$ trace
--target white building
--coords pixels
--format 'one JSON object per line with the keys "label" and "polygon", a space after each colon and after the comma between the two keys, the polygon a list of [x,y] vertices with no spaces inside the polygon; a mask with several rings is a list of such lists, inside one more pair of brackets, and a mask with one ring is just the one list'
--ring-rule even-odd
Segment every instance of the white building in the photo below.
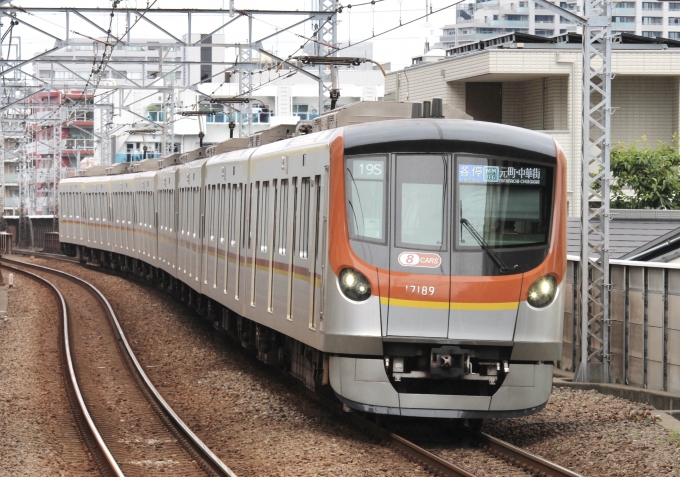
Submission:
{"label": "white building", "polygon": [[[566,33],[579,31],[575,25],[529,0],[477,0],[457,5],[455,23],[444,25],[438,48],[447,49],[507,33],[518,32],[550,37]],[[651,38],[661,37],[680,41],[680,2],[635,0],[637,1],[616,1],[612,3],[613,33],[628,33]],[[551,2],[574,13],[581,13],[583,4],[582,0],[556,0]]]}
{"label": "white building", "polygon": [[[231,107],[208,103],[209,96],[237,96],[239,92],[238,74],[251,74],[242,67],[239,72],[225,72],[229,67],[225,59],[225,48],[208,46],[184,47],[168,40],[131,41],[131,46],[117,45],[100,83],[101,91],[123,85],[129,88],[111,97],[116,114],[113,119],[115,132],[111,141],[112,161],[119,162],[162,156],[161,126],[165,121],[163,104],[165,100],[161,92],[154,93],[153,88],[161,86],[186,86],[191,88],[175,91],[175,111],[209,109],[215,113],[208,116],[175,116],[173,123],[175,152],[186,152],[199,147],[201,132],[204,136],[203,145],[215,144],[230,137],[229,121],[239,122],[238,105]],[[254,102],[251,129],[254,133],[275,124],[311,119],[319,115],[318,82],[286,65],[277,74],[270,57],[254,52],[252,81]],[[35,75],[42,80],[67,91],[79,91],[90,76],[94,56],[102,56],[102,45],[88,40],[83,41],[45,56],[33,65]],[[338,78],[341,95],[337,107],[361,100],[380,100],[384,93],[384,75],[369,62],[353,68],[339,68]],[[372,58],[372,45],[368,42],[343,50],[343,55]],[[207,45],[224,43],[224,36],[194,33],[190,40],[195,43],[201,40]],[[99,111],[95,109],[94,134],[99,134],[101,124]],[[94,158],[99,161],[99,147],[96,139]],[[319,68],[306,68],[311,74],[319,74]],[[190,65],[175,64],[175,61],[194,62]],[[233,135],[238,138],[239,128],[237,124]],[[185,34],[182,41],[189,42]]]}
{"label": "white building", "polygon": [[[386,100],[422,101],[440,97],[444,102],[462,110],[476,119],[512,125],[545,132],[553,136],[564,149],[568,160],[568,190],[570,215],[578,216],[580,206],[582,65],[580,35],[565,35],[561,41],[542,39],[539,43],[526,36],[516,39],[514,34],[509,34],[503,43],[467,45],[459,50],[449,50],[447,58],[437,62],[426,63],[389,73],[386,79]],[[650,145],[655,145],[659,140],[670,143],[680,127],[680,50],[673,41],[659,42],[624,34],[613,47],[612,79],[612,142],[631,143],[646,135]]]}

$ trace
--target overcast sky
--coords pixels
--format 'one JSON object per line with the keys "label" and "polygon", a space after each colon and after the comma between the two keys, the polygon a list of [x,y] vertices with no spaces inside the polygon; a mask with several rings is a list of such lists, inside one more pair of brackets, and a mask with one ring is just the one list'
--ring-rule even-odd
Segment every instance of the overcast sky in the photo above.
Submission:
{"label": "overcast sky", "polygon": [[[348,0],[342,5],[357,4],[350,9],[345,7],[338,17],[338,41],[355,43],[395,27],[407,22],[424,15],[431,5],[434,11],[452,4],[457,0],[377,0],[375,5],[358,5],[368,0]],[[431,34],[434,41],[441,34],[441,26],[454,22],[455,6],[429,17],[429,23],[422,19],[371,40],[374,46],[374,59],[382,63],[391,61],[393,69],[401,68],[411,63],[411,57],[422,54],[426,35]],[[276,51],[281,58],[292,54],[305,40],[295,35],[311,36],[311,21],[303,25],[264,42],[264,48]],[[280,10],[311,10],[318,0],[236,0],[236,8]],[[18,25],[12,34],[22,38],[23,59],[53,46],[54,40],[41,35],[25,26]],[[20,14],[19,18],[60,38],[64,38],[66,30],[65,15],[40,13],[35,15]],[[262,38],[276,31],[299,21],[300,17],[255,15],[253,22],[254,39]],[[13,0],[14,5],[25,7],[51,7],[55,6],[111,8],[111,0]],[[157,0],[154,8],[186,8],[188,4],[193,8],[228,8],[230,0]],[[153,15],[152,19],[164,28],[179,37],[187,32],[186,15],[180,20],[178,15]],[[222,15],[192,15],[192,33],[208,33],[221,25]],[[247,20],[239,19],[226,29],[226,42],[247,42]],[[89,36],[100,37],[102,33],[83,20],[71,15],[69,29]],[[134,28],[132,36],[138,38],[163,38],[164,34],[143,20]],[[112,28],[114,34],[119,35],[126,31],[125,14],[114,16]],[[123,0],[118,8],[146,8],[148,0]],[[107,30],[110,18],[109,13],[88,16],[93,21]],[[6,17],[3,21],[3,34],[8,23]],[[230,19],[226,13],[224,22]]]}

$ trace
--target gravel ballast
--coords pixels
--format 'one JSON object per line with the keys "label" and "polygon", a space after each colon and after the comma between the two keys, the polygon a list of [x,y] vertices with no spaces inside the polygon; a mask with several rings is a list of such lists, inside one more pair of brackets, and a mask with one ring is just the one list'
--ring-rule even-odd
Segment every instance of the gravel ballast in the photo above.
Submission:
{"label": "gravel ballast", "polygon": [[[8,322],[0,320],[0,476],[97,476],[98,472],[89,457],[76,429],[61,370],[58,329],[61,325],[60,315],[56,298],[43,286],[15,272],[14,277],[16,288],[9,290]],[[7,269],[2,272],[7,276]]]}
{"label": "gravel ballast", "polygon": [[[97,285],[111,302],[137,355],[160,392],[198,435],[239,475],[311,476],[316,475],[392,475],[397,476],[428,475],[424,470],[346,426],[302,396],[284,380],[243,355],[235,344],[218,340],[193,312],[161,292],[128,280],[64,262],[36,259],[37,263],[71,272]],[[482,430],[586,476],[633,476],[680,475],[680,436],[651,421],[655,412],[644,416],[646,406],[593,392],[554,387],[552,396],[544,411],[526,418],[486,420]],[[447,442],[441,445],[428,438],[427,448],[456,462],[455,444]]]}
{"label": "gravel ballast", "polygon": [[195,313],[160,291],[129,280],[64,262],[36,258],[32,263],[60,269],[81,277],[99,288],[109,300],[138,359],[156,387],[170,405],[196,434],[239,476],[425,476],[430,474],[391,449],[363,435],[300,394],[296,386],[242,353],[237,344],[215,338],[211,329],[204,325]]}

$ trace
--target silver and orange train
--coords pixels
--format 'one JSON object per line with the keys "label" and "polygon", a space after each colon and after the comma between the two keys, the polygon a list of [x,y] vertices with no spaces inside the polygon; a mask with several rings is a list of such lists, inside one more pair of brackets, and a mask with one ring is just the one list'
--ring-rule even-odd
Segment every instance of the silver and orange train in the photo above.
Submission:
{"label": "silver and orange train", "polygon": [[283,367],[311,387],[330,389],[350,409],[393,415],[475,419],[529,415],[542,409],[551,394],[553,365],[560,359],[566,262],[566,161],[562,150],[550,136],[528,130],[484,122],[437,119],[404,119],[355,125],[304,135],[149,172],[66,179],[60,183],[60,239],[65,252],[154,280],[192,305],[215,324],[254,350],[263,362]]}

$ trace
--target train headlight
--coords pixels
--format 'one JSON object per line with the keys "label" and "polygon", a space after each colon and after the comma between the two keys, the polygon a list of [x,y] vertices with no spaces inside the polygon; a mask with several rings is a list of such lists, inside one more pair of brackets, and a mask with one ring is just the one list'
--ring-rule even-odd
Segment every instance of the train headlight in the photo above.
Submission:
{"label": "train headlight", "polygon": [[541,308],[548,306],[553,300],[557,291],[557,283],[555,278],[549,274],[540,278],[533,283],[529,289],[527,296],[527,301],[532,307]]}
{"label": "train headlight", "polygon": [[371,288],[370,284],[364,275],[357,271],[349,268],[345,268],[340,272],[339,279],[340,287],[344,295],[351,300],[359,301],[363,301],[367,299],[371,296]]}

